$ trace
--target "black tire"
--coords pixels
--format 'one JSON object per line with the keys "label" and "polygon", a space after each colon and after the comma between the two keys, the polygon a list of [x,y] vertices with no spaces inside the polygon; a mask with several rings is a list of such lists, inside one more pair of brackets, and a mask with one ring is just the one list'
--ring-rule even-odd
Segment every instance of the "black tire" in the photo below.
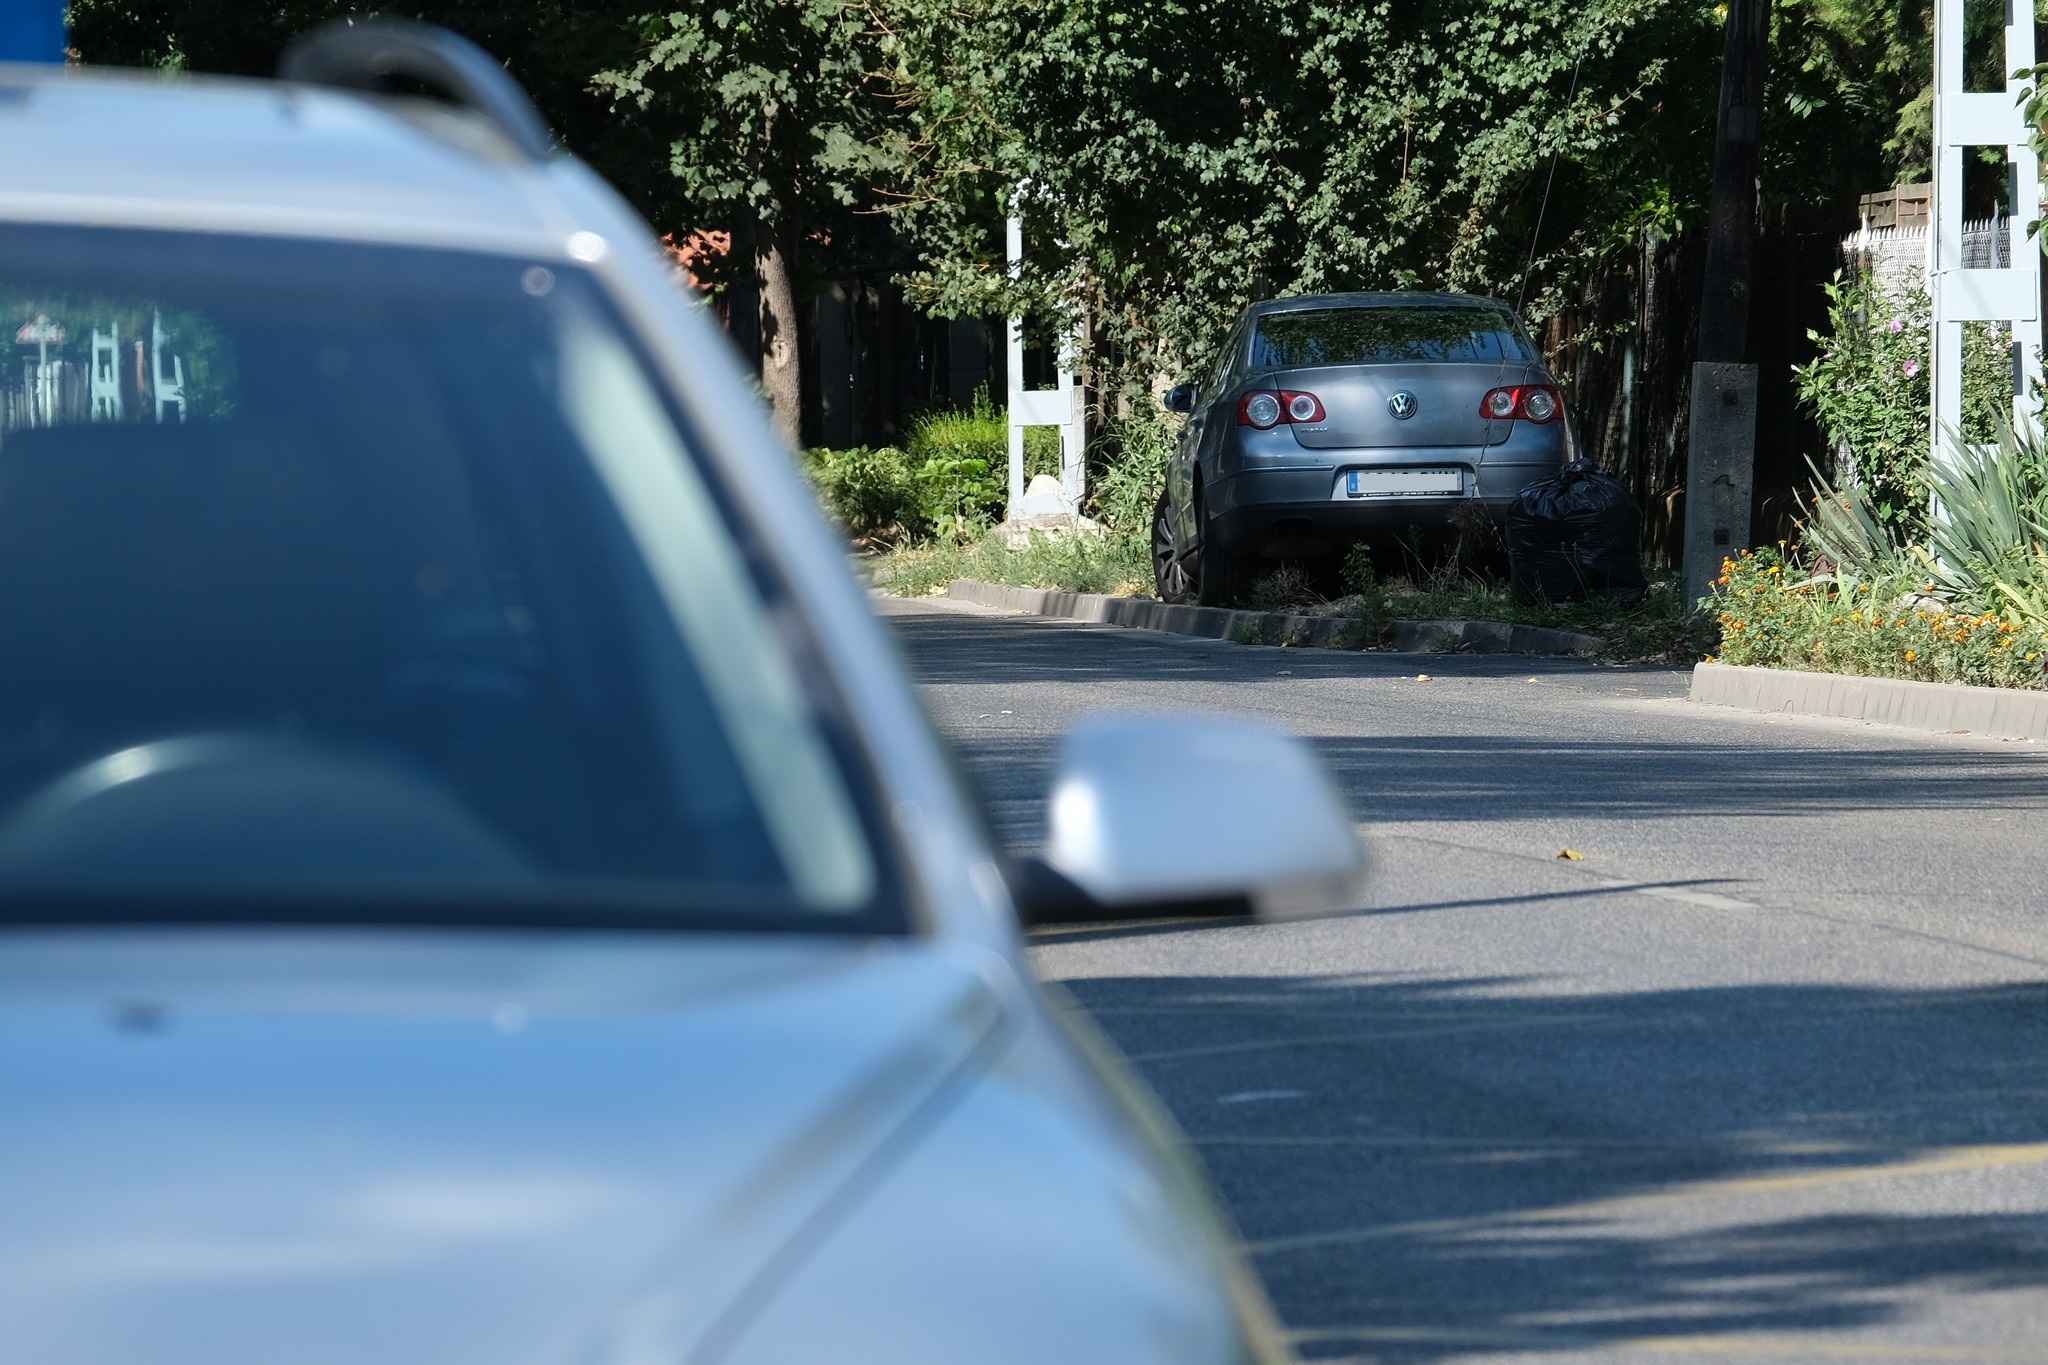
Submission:
{"label": "black tire", "polygon": [[1155,506],[1152,525],[1151,550],[1156,592],[1161,601],[1171,604],[1198,603],[1205,606],[1234,606],[1249,592],[1251,575],[1248,561],[1223,552],[1209,534],[1205,506],[1198,488],[1195,496],[1194,517],[1202,535],[1193,545],[1181,545],[1174,528],[1170,498],[1164,491]]}
{"label": "black tire", "polygon": [[1194,513],[1200,536],[1192,555],[1198,567],[1196,600],[1203,606],[1229,607],[1238,605],[1250,591],[1252,576],[1250,561],[1222,551],[1210,526],[1203,497],[1198,487],[1195,496]]}
{"label": "black tire", "polygon": [[1171,604],[1182,604],[1194,600],[1199,590],[1199,564],[1184,552],[1174,531],[1169,494],[1163,491],[1156,504],[1152,522],[1151,549],[1156,593],[1161,601]]}

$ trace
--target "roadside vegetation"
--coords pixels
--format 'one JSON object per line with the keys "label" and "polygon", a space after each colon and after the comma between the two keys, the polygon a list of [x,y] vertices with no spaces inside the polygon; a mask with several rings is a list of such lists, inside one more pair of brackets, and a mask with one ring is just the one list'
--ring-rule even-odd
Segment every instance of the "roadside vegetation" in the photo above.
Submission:
{"label": "roadside vegetation", "polygon": [[1708,606],[1721,633],[1717,658],[1725,663],[2001,687],[2042,688],[2048,657],[2048,451],[2037,428],[2016,432],[2010,424],[2007,336],[1988,324],[1972,324],[1965,332],[1962,427],[1942,462],[1929,459],[1930,400],[1926,370],[1930,336],[1926,295],[1917,278],[1887,289],[1868,276],[1830,288],[1830,333],[1815,336],[1821,355],[1798,375],[1800,392],[1826,430],[1836,452],[1832,471],[1815,471],[1812,506],[1793,540],[1726,559]]}
{"label": "roadside vegetation", "polygon": [[[1596,635],[1607,641],[1603,656],[1615,662],[1688,663],[1713,639],[1710,622],[1684,599],[1675,577],[1655,580],[1641,600],[1633,602],[1595,599],[1563,603],[1533,603],[1518,599],[1499,575],[1474,571],[1451,559],[1432,567],[1416,559],[1406,571],[1389,572],[1382,580],[1366,550],[1354,549],[1345,559],[1341,576],[1346,595],[1320,604],[1308,593],[1306,605],[1288,607],[1313,614],[1344,613],[1371,623],[1376,637],[1398,620],[1480,620],[1532,625]],[[1276,584],[1270,579],[1259,590],[1270,597]]]}
{"label": "roadside vegetation", "polygon": [[[1007,436],[1004,413],[980,392],[969,409],[931,413],[914,424],[902,447],[806,450],[803,468],[828,510],[845,529],[872,584],[902,597],[928,595],[956,578],[1075,591],[1150,595],[1149,519],[1174,439],[1168,416],[1149,401],[1133,405],[1129,415],[1109,422],[1088,450],[1086,514],[1097,529],[1017,532],[997,531],[1006,495]],[[1026,430],[1026,476],[1058,473],[1059,448],[1053,428]]]}
{"label": "roadside vegetation", "polygon": [[2017,433],[2001,421],[1995,446],[1957,442],[1948,459],[1920,470],[1941,512],[1917,524],[1886,517],[1881,492],[1857,483],[1835,488],[1824,481],[1798,541],[1726,560],[1712,601],[1721,631],[1721,662],[2007,687],[2042,688],[2048,661],[2048,448],[2037,431]]}
{"label": "roadside vegetation", "polygon": [[[859,568],[877,589],[900,597],[935,595],[960,578],[1017,586],[1141,597],[1154,595],[1149,550],[1150,520],[1174,438],[1173,418],[1148,402],[1108,425],[1090,448],[1087,513],[1100,532],[999,530],[1004,493],[1005,434],[1002,413],[980,395],[968,410],[934,413],[916,424],[902,447],[805,451],[804,471],[854,547]],[[1705,617],[1683,605],[1675,582],[1659,582],[1640,603],[1586,602],[1551,605],[1519,603],[1498,576],[1473,569],[1469,553],[1383,552],[1391,567],[1359,548],[1333,574],[1282,563],[1257,583],[1248,606],[1257,610],[1344,618],[1356,623],[1359,647],[1373,647],[1400,618],[1498,620],[1593,633],[1609,640],[1609,656],[1629,660],[1690,661],[1712,643]],[[1055,470],[1058,447],[1049,444],[1039,457]]]}

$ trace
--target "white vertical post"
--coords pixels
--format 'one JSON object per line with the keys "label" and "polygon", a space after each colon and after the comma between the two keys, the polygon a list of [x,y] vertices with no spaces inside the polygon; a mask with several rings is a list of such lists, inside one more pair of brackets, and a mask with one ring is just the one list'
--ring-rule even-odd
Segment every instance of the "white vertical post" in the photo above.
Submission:
{"label": "white vertical post", "polygon": [[[2040,202],[2040,168],[2038,156],[2028,144],[2027,130],[2022,122],[2016,142],[2008,148],[2012,201],[2009,206],[2010,264],[2029,278],[2022,286],[2034,300],[2039,300],[2042,257],[2039,243],[2028,238],[2026,225],[2038,215]],[[2013,419],[2017,430],[2036,420],[2033,394],[2042,377],[2043,322],[2038,307],[2027,316],[2012,321],[2012,340],[2017,350],[2016,385]],[[2009,0],[2006,51],[2007,92],[2016,105],[2023,86],[2010,73],[2036,64],[2034,0]]]}
{"label": "white vertical post", "polygon": [[[1033,426],[1054,426],[1061,434],[1059,513],[1077,514],[1083,495],[1081,396],[1075,385],[1072,367],[1078,338],[1073,333],[1059,338],[1055,359],[1057,382],[1054,391],[1027,391],[1024,386],[1024,346],[1021,317],[1008,319],[1007,411],[1009,475],[1009,496],[1006,521],[1023,520],[1027,486],[1024,475],[1024,429]],[[1012,216],[1006,224],[1006,252],[1012,280],[1020,277],[1024,245],[1021,217]],[[1029,512],[1041,515],[1053,509],[1035,505]]]}
{"label": "white vertical post", "polygon": [[1953,317],[1949,287],[1951,273],[1962,269],[1963,175],[1964,148],[1952,138],[1955,108],[1950,97],[1963,91],[1963,32],[1964,0],[1934,0],[1934,83],[1933,120],[1934,161],[1930,213],[1927,285],[1931,300],[1931,459],[1938,463],[1947,460],[1948,435],[1961,429],[1961,326]]}
{"label": "white vertical post", "polygon": [[[1007,322],[1006,411],[1008,446],[1008,493],[1005,519],[1015,521],[1025,493],[1024,424],[1020,421],[1024,349],[1021,317],[1012,316]],[[1021,217],[1011,216],[1006,224],[1006,253],[1011,279],[1020,277],[1023,252],[1023,234]]]}
{"label": "white vertical post", "polygon": [[[2027,144],[2028,130],[2016,105],[2023,86],[2008,75],[2004,92],[1966,92],[1963,87],[1963,0],[1934,0],[1934,103],[1935,170],[1930,232],[1928,285],[1933,306],[1931,459],[1950,460],[1949,437],[1960,435],[1962,412],[1962,331],[1968,321],[2008,323],[2018,354],[2013,411],[2016,426],[2038,421],[2031,390],[2041,373],[2042,324],[2040,303],[2041,257],[2039,246],[2026,238],[2025,225],[2037,213],[2040,200],[2040,163]],[[2003,146],[2009,170],[2010,265],[2006,268],[1964,269],[1962,258],[1963,174],[1966,148]],[[2035,0],[2008,0],[2003,69],[2008,72],[2033,64]]]}

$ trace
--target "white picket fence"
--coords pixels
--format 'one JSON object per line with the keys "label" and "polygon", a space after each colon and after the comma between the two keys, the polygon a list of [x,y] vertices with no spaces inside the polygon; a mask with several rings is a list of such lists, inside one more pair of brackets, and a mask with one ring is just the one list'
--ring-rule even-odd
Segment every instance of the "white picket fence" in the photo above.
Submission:
{"label": "white picket fence", "polygon": [[[1873,271],[1889,293],[1925,280],[1929,230],[1925,224],[1864,228],[1841,239],[1844,260],[1858,271]],[[2009,219],[1999,218],[1965,221],[1961,254],[1963,268],[2008,268],[2011,264]]]}

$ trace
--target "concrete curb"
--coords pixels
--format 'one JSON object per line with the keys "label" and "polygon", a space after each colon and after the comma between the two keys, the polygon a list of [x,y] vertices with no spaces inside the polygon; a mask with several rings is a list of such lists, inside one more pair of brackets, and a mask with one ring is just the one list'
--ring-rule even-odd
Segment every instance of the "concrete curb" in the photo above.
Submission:
{"label": "concrete curb", "polygon": [[[1356,650],[1375,644],[1361,623],[1345,618],[1167,604],[1152,600],[1017,587],[966,579],[950,582],[947,597],[997,608],[1058,618],[1155,630],[1196,637],[1246,643]],[[1575,632],[1497,622],[1471,621],[1396,621],[1390,642],[1395,650],[1431,652],[1458,651],[1564,655],[1597,653],[1606,643],[1598,637]]]}
{"label": "concrete curb", "polygon": [[1770,713],[1799,714],[1868,721],[1945,733],[1963,733],[2002,738],[2048,739],[2048,692],[1890,679],[1705,663],[1695,666],[1688,694],[1690,701]]}

